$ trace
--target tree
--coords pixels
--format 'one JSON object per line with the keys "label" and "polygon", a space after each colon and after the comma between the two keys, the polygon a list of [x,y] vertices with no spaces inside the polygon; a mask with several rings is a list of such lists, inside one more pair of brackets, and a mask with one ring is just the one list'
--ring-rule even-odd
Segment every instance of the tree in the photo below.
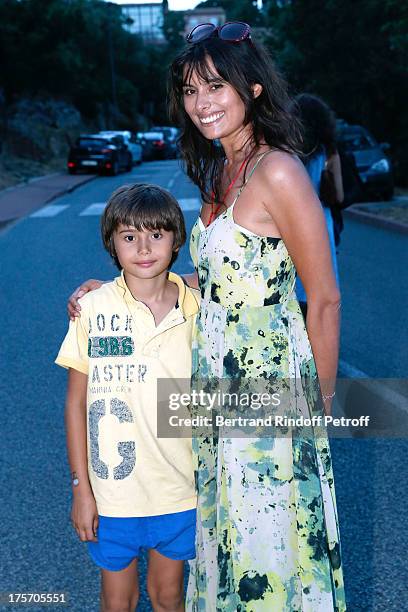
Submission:
{"label": "tree", "polygon": [[163,31],[168,44],[168,50],[173,54],[177,53],[177,51],[183,47],[185,43],[184,34],[184,14],[180,11],[167,11],[164,16],[164,20]]}
{"label": "tree", "polygon": [[408,174],[408,156],[407,152],[408,120],[406,109],[408,105],[408,81],[406,71],[407,59],[408,4],[397,0],[295,0],[285,3],[269,0],[265,8],[274,34],[269,43],[295,90],[317,93],[327,100],[339,116],[352,123],[363,124],[371,130],[378,139],[391,141],[396,161],[399,181]]}
{"label": "tree", "polygon": [[4,0],[0,4],[0,53],[2,68],[0,75],[0,87],[4,92],[7,106],[22,96],[30,97],[37,96],[62,98],[76,105],[85,118],[95,119],[103,107],[110,116],[117,105],[116,119],[124,127],[133,127],[148,101],[157,109],[158,119],[164,116],[162,108],[165,103],[165,63],[166,51],[145,45],[142,39],[124,30],[122,12],[119,6],[99,0]]}

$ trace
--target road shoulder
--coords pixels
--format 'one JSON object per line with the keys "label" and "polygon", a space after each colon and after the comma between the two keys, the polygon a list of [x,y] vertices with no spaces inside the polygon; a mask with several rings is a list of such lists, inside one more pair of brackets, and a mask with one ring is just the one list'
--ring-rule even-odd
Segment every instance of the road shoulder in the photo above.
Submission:
{"label": "road shoulder", "polygon": [[70,175],[64,172],[62,172],[32,179],[27,182],[14,187],[10,187],[0,192],[0,228],[3,228],[10,223],[24,217],[61,196],[65,194],[73,191],[77,188],[95,179],[96,175],[83,174],[77,175]]}
{"label": "road shoulder", "polygon": [[408,234],[408,197],[396,197],[392,201],[385,203],[373,203],[355,204],[343,211],[345,216],[367,224],[404,234]]}

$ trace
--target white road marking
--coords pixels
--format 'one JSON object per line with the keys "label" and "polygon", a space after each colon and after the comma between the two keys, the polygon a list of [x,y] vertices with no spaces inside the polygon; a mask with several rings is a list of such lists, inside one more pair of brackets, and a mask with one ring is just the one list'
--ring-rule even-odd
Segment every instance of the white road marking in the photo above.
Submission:
{"label": "white road marking", "polygon": [[64,210],[70,206],[68,205],[48,205],[41,208],[35,212],[30,215],[30,218],[37,218],[54,217]]}
{"label": "white road marking", "polygon": [[80,216],[92,216],[101,215],[104,210],[106,206],[106,202],[102,202],[100,203],[94,203],[90,205],[82,211],[79,215]]}
{"label": "white road marking", "polygon": [[[39,218],[54,217],[70,206],[68,205],[48,205],[41,208],[30,215],[33,218]],[[97,202],[89,205],[80,212],[78,216],[98,216],[102,214],[106,206],[107,202]],[[200,211],[201,202],[199,198],[180,198],[178,201],[183,211]],[[171,188],[170,183],[167,188]],[[175,180],[175,176],[173,180]]]}
{"label": "white road marking", "polygon": [[181,171],[180,170],[175,173],[175,174],[170,180],[168,183],[167,188],[167,189],[171,190],[174,185],[175,182],[180,175],[181,173]]}
{"label": "white road marking", "polygon": [[184,198],[180,198],[182,199],[178,199],[179,204],[183,211],[199,211],[201,206],[201,203],[199,198],[190,198],[186,199]]}

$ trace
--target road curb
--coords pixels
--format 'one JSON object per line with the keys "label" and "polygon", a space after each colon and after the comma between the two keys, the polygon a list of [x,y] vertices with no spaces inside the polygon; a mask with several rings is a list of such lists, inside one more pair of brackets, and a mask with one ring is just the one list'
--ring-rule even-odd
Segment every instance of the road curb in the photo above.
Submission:
{"label": "road curb", "polygon": [[374,226],[404,234],[408,234],[408,224],[401,223],[397,221],[389,219],[380,215],[371,213],[357,208],[358,207],[350,207],[343,211],[345,217],[352,218],[358,221]]}
{"label": "road curb", "polygon": [[[50,195],[44,197],[38,204],[21,215],[13,218],[7,218],[0,221],[0,232],[2,233],[11,226],[26,218],[31,214],[42,207],[50,203],[56,199],[66,194],[70,193],[96,179],[98,175],[85,176],[80,182],[62,187]],[[26,183],[21,184],[17,186],[7,188],[1,191],[0,195],[8,192],[15,191],[17,192],[21,189],[28,186],[29,183],[34,183],[49,178],[57,176],[64,176],[66,173],[56,173],[35,178]]]}
{"label": "road curb", "polygon": [[42,180],[54,177],[60,175],[64,174],[60,172],[54,172],[56,173],[51,173],[46,175],[42,175],[37,177],[33,177],[25,181],[23,181],[14,185],[10,185],[10,186],[0,190],[0,196],[5,193],[7,193],[16,189],[22,188],[32,183]]}
{"label": "road curb", "polygon": [[94,175],[96,176],[91,176],[86,178],[85,180],[81,182],[63,189],[49,197],[48,199],[44,200],[44,204],[47,204],[60,197],[68,193],[72,193],[74,191],[78,188],[83,186],[96,179],[98,175]]}
{"label": "road curb", "polygon": [[400,435],[405,438],[408,433],[408,402],[407,387],[394,388],[394,382],[401,380],[397,378],[376,378],[371,376],[339,358],[337,385],[338,396],[335,403],[337,414],[349,418],[356,418],[364,414],[369,415],[374,429],[359,430],[348,427],[348,431],[351,437],[398,438]]}

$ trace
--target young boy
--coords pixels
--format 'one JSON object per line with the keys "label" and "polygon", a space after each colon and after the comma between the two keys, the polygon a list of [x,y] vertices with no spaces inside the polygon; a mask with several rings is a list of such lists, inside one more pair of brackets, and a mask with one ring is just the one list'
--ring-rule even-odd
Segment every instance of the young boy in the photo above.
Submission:
{"label": "young boy", "polygon": [[152,185],[139,184],[119,188],[111,197],[102,217],[102,234],[104,245],[122,272],[121,276],[81,298],[82,316],[72,321],[55,363],[69,369],[66,409],[67,447],[72,476],[73,501],[71,519],[80,539],[87,542],[92,559],[102,569],[101,608],[103,612],[134,610],[138,599],[137,562],[140,548],[149,548],[148,591],[154,610],[183,610],[183,561],[194,558],[195,514],[196,501],[191,452],[191,440],[187,438],[165,439],[156,437],[157,413],[157,378],[189,378],[191,371],[191,338],[198,307],[198,293],[186,287],[180,277],[167,271],[185,240],[185,227],[182,213],[175,199],[167,191]]}

